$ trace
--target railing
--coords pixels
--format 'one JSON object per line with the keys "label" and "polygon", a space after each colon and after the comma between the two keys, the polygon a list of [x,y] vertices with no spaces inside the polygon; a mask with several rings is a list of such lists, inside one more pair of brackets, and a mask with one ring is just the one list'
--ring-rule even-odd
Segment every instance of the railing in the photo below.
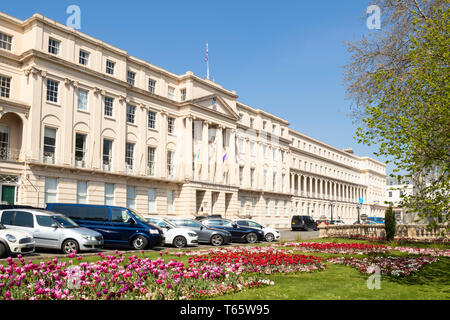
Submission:
{"label": "railing", "polygon": [[0,161],[21,161],[21,160],[23,157],[23,153],[18,149],[1,147],[0,150]]}
{"label": "railing", "polygon": [[[329,225],[327,226],[319,225],[319,235],[321,238],[334,237],[343,237],[345,238],[355,236],[383,238],[386,236],[384,224],[374,225],[369,225],[362,224],[358,225]],[[404,238],[420,240],[432,239],[449,238],[450,236],[450,226],[441,224],[430,230],[426,224],[416,224],[406,225],[400,224],[396,226],[396,238]]]}

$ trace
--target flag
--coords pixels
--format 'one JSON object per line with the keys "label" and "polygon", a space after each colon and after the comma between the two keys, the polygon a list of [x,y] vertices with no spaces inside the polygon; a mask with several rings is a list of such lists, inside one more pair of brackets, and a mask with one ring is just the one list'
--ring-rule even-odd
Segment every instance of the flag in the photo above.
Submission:
{"label": "flag", "polygon": [[208,62],[209,60],[209,53],[208,42],[206,45],[206,55],[205,62]]}
{"label": "flag", "polygon": [[227,153],[225,153],[223,157],[222,162],[226,162],[225,161],[227,157]]}

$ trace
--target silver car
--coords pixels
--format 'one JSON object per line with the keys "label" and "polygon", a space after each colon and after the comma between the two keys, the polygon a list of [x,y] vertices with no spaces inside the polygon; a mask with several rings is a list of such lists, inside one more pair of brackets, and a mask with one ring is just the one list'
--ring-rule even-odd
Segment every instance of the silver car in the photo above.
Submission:
{"label": "silver car", "polygon": [[99,233],[93,230],[81,227],[69,218],[63,215],[43,210],[33,209],[12,209],[10,210],[4,210],[0,211],[0,223],[9,229],[19,230],[27,232],[33,236],[36,248],[45,248],[62,250],[63,253],[68,254],[75,252],[94,250],[102,248],[104,244],[103,236]]}

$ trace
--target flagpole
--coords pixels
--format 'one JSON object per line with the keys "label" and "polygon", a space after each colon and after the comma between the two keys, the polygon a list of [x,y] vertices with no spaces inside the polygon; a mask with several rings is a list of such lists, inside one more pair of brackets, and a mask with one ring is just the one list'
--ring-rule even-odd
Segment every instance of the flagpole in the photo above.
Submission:
{"label": "flagpole", "polygon": [[209,62],[209,53],[208,42],[206,45],[206,55],[207,71],[207,78],[209,81],[210,77]]}

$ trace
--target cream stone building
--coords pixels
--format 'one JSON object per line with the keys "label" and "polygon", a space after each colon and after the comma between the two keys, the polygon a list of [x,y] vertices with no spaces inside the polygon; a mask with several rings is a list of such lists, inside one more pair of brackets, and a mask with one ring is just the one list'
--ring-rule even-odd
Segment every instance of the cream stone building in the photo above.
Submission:
{"label": "cream stone building", "polygon": [[289,227],[291,215],[310,215],[314,217],[339,217],[350,224],[356,221],[360,197],[364,200],[359,211],[373,217],[383,215],[382,201],[386,191],[386,166],[371,158],[355,156],[351,150],[343,151],[291,129],[288,121],[238,101],[238,95],[214,82],[200,78],[191,72],[177,75],[132,56],[122,50],[37,14],[24,21],[0,13],[0,174],[1,202],[43,206],[48,202],[107,204],[132,207],[144,214],[188,216],[219,214],[228,218],[244,216],[275,227]]}

